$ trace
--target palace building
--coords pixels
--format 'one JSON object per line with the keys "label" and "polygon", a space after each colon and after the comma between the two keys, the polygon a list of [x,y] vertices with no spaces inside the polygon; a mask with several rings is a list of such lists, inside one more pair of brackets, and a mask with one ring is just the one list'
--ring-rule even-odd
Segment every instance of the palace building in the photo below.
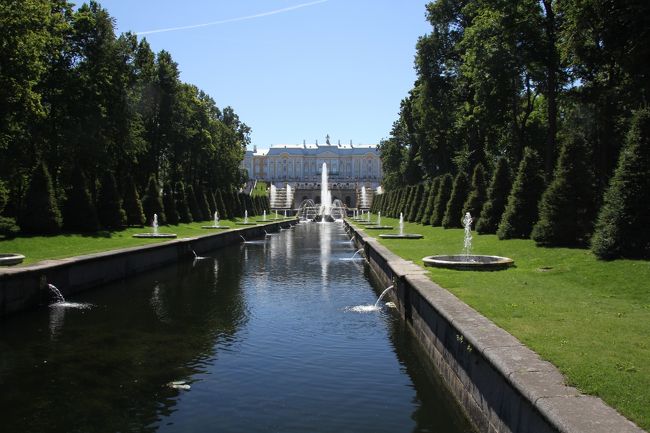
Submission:
{"label": "palace building", "polygon": [[253,151],[247,151],[242,162],[242,168],[247,170],[249,179],[263,180],[279,189],[289,186],[295,190],[296,202],[287,207],[298,205],[301,199],[308,198],[319,202],[320,197],[315,196],[316,191],[320,191],[321,172],[324,162],[328,168],[328,182],[334,198],[338,198],[352,208],[356,206],[358,193],[362,187],[371,192],[381,185],[382,175],[380,155],[376,144],[340,144],[330,144],[329,135],[324,144],[315,143],[291,144],[277,144],[264,151],[258,151],[255,146]]}

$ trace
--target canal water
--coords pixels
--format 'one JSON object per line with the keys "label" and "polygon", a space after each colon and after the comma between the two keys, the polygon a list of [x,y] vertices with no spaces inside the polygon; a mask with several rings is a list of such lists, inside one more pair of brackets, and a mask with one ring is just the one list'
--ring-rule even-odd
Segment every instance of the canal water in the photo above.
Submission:
{"label": "canal water", "polygon": [[0,320],[0,420],[2,432],[471,432],[465,417],[443,386],[392,308],[362,313],[352,307],[373,304],[383,287],[373,287],[365,261],[349,260],[355,251],[340,223],[305,223],[266,238],[218,250],[198,260],[184,262],[75,296],[67,306],[54,306]]}

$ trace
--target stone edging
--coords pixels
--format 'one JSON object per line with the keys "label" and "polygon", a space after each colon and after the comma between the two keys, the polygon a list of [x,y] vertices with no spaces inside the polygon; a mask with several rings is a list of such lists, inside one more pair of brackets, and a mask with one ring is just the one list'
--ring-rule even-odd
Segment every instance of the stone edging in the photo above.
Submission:
{"label": "stone edging", "polygon": [[455,296],[432,281],[423,268],[394,254],[376,240],[346,222],[358,246],[363,247],[370,266],[384,284],[395,286],[394,297],[402,317],[409,325],[452,393],[459,402],[478,431],[483,432],[644,433],[641,429],[598,398],[580,393],[577,389],[566,385],[563,376],[556,367],[525,346],[521,342],[467,305]]}
{"label": "stone edging", "polygon": [[10,314],[34,308],[47,303],[50,295],[47,284],[52,282],[65,296],[98,286],[185,259],[191,259],[193,255],[192,250],[199,254],[241,241],[240,235],[247,237],[265,237],[265,229],[275,229],[297,223],[292,219],[210,233],[202,236],[178,239],[150,244],[55,260],[46,260],[30,265],[12,268],[0,268],[0,317]]}

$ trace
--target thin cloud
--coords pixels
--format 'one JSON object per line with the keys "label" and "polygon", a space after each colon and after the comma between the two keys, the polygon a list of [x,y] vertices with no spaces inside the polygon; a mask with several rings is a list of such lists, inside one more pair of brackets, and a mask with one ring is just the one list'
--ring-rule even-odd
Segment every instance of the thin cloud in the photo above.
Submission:
{"label": "thin cloud", "polygon": [[304,3],[288,7],[246,16],[199,24],[168,28],[145,31],[135,33],[138,35],[146,35],[159,33],[193,29],[218,25],[235,22],[255,19],[287,12],[327,2],[329,0],[318,0],[312,2]]}

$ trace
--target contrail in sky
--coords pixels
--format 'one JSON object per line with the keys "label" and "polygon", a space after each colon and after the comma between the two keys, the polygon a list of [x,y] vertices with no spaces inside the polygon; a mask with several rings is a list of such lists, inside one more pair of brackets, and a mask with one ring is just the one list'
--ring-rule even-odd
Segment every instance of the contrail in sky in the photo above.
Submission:
{"label": "contrail in sky", "polygon": [[152,30],[139,32],[136,32],[137,35],[144,35],[167,32],[192,29],[217,25],[234,22],[249,20],[263,17],[282,13],[326,2],[329,0],[317,0],[288,7],[261,13],[240,17],[227,19],[223,20],[200,24]]}

